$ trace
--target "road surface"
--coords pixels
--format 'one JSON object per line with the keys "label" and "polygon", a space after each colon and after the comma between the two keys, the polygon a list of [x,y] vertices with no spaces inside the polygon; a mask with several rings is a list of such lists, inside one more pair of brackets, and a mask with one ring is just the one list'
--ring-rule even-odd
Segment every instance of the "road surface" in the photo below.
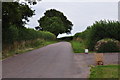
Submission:
{"label": "road surface", "polygon": [[[74,54],[72,50],[71,45],[69,42],[60,42],[58,43],[49,45],[42,48],[25,53],[14,56],[2,61],[2,67],[3,72],[2,77],[5,78],[88,78],[90,73],[90,65],[96,65],[95,58],[94,54],[82,54],[84,53],[78,54]],[[104,54],[104,63],[105,65],[110,64],[118,64],[118,53],[106,53],[108,54]]]}
{"label": "road surface", "polygon": [[9,58],[3,61],[3,78],[68,78],[72,77],[72,74],[74,73],[73,66],[74,68],[73,64],[74,66],[73,60],[74,62],[73,58],[73,54],[72,51],[71,44],[67,42],[60,42],[58,43],[49,45],[45,47],[35,50],[22,54]]}

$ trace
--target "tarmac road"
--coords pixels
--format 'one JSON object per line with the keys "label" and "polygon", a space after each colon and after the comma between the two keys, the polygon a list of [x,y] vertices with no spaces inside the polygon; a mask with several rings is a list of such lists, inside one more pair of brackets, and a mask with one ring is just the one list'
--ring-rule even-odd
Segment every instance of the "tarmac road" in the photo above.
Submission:
{"label": "tarmac road", "polygon": [[73,60],[74,62],[73,58],[73,54],[72,51],[71,44],[67,42],[60,42],[58,43],[49,45],[45,47],[22,54],[9,58],[5,60],[3,60],[3,70],[2,68],[3,72],[2,77],[5,78],[68,78],[72,77],[73,71],[74,73],[73,66],[74,68],[73,64],[74,66]]}

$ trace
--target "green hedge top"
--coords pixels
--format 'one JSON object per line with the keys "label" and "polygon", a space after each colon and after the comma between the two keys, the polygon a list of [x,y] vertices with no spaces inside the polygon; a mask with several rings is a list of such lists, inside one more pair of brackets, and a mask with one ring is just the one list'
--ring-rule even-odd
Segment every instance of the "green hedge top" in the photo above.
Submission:
{"label": "green hedge top", "polygon": [[56,38],[57,37],[53,34],[49,32],[45,31],[37,31],[33,29],[27,28],[20,28],[13,26],[9,27],[6,31],[4,29],[3,34],[3,45],[5,43],[6,44],[10,44],[16,41],[20,41],[33,40],[40,38],[40,39],[49,40],[55,40]]}

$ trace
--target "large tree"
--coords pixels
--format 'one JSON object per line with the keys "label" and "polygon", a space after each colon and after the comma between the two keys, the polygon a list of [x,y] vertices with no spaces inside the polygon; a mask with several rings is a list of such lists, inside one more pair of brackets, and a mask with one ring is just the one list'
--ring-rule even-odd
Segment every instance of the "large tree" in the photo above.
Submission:
{"label": "large tree", "polygon": [[43,28],[42,29],[42,30],[51,32],[55,34],[57,37],[59,34],[66,33],[68,34],[71,33],[72,27],[73,26],[72,22],[68,20],[66,16],[61,12],[54,9],[49,9],[51,10],[48,10],[45,12],[43,17],[38,20],[39,24],[39,27]]}
{"label": "large tree", "polygon": [[2,22],[3,28],[7,28],[12,25],[16,25],[18,27],[24,27],[25,23],[26,25],[26,22],[30,21],[29,20],[28,18],[33,16],[34,14],[34,10],[30,10],[32,9],[25,3],[21,3],[21,4],[17,2],[8,2],[10,3],[6,2],[3,2],[2,5]]}
{"label": "large tree", "polygon": [[[28,3],[24,3],[12,2],[3,2],[2,5],[2,33],[3,37],[2,35],[3,43],[7,43],[11,37],[12,40],[13,38],[13,37],[19,33],[17,30],[19,28],[26,28],[24,26],[28,21],[29,23],[29,18],[33,16],[34,14],[34,10],[31,9],[27,4]],[[14,33],[15,33],[15,35],[11,35]]]}

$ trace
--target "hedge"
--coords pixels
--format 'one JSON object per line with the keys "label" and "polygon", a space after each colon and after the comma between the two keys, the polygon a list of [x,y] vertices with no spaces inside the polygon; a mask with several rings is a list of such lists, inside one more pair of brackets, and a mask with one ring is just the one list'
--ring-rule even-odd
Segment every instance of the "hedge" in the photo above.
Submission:
{"label": "hedge", "polygon": [[53,34],[49,32],[45,31],[37,31],[33,29],[27,28],[20,28],[13,26],[9,27],[6,31],[4,29],[3,36],[3,44],[13,44],[13,42],[17,41],[21,41],[34,40],[40,38],[40,39],[49,40],[55,40],[56,38],[57,37]]}
{"label": "hedge", "polygon": [[105,38],[110,38],[115,39],[119,41],[120,41],[120,22],[116,21],[109,21],[103,20],[105,21],[100,20],[102,21],[96,21],[93,25],[88,28],[90,28],[87,34],[85,35],[88,35],[87,40],[87,45],[90,51],[91,49],[91,51],[94,50],[94,47],[97,42],[98,41]]}

